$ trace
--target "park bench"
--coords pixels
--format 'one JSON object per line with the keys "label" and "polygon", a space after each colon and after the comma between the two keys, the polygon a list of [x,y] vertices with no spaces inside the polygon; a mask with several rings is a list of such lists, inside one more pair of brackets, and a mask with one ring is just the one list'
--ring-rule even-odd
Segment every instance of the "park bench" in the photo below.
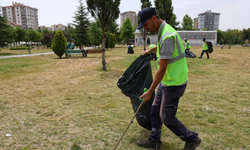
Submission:
{"label": "park bench", "polygon": [[65,52],[65,54],[67,58],[70,57],[72,56],[70,55],[79,55],[79,54],[83,56],[81,57],[86,57],[85,54],[85,50],[73,50],[67,49]]}
{"label": "park bench", "polygon": [[86,49],[76,50],[71,50],[67,49],[65,52],[66,57],[71,57],[71,55],[79,55],[79,54],[83,56],[81,57],[87,57],[87,54],[93,54],[102,53],[102,50],[100,49],[96,50],[94,49],[84,50]]}
{"label": "park bench", "polygon": [[102,53],[102,49],[96,49],[98,50],[94,49],[88,49],[90,50],[85,50],[85,57],[87,57],[87,54],[93,54]]}

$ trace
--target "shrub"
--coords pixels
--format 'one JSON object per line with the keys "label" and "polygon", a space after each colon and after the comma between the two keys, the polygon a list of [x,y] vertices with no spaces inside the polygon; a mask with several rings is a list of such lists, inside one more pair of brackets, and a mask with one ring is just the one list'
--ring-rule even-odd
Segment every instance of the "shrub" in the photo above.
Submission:
{"label": "shrub", "polygon": [[61,58],[64,53],[65,53],[66,47],[66,42],[67,42],[65,37],[62,31],[60,29],[55,33],[51,47],[54,53]]}
{"label": "shrub", "polygon": [[[9,50],[28,50],[29,48],[29,47],[18,47],[14,48],[9,48]],[[35,47],[30,47],[30,50],[31,49]]]}

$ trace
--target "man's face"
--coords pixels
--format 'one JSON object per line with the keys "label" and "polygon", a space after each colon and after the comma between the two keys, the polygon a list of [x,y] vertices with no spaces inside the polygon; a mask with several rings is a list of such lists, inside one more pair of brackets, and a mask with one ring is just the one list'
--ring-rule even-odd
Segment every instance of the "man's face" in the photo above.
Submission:
{"label": "man's face", "polygon": [[153,17],[151,19],[147,19],[147,20],[144,25],[145,26],[143,26],[145,31],[148,31],[152,33],[157,32],[157,31]]}

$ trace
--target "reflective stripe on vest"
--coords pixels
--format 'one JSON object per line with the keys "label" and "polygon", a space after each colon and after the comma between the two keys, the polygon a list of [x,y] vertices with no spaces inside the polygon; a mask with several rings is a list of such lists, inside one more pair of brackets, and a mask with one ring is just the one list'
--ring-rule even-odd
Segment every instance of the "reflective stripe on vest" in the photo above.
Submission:
{"label": "reflective stripe on vest", "polygon": [[168,36],[169,37],[174,36],[177,43],[177,47],[178,53],[179,55],[177,57],[170,59],[168,64],[174,63],[175,62],[185,57],[185,52],[182,52],[181,49],[179,41],[177,38],[177,34],[175,33],[170,32],[166,32],[163,36],[162,35],[159,43],[161,49],[161,46],[164,39]]}

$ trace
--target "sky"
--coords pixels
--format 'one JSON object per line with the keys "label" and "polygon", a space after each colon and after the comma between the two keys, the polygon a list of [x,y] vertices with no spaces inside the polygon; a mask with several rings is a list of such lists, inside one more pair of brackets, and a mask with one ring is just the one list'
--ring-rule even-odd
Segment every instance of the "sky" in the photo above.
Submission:
{"label": "sky", "polygon": [[[228,29],[237,29],[242,30],[243,28],[247,29],[250,28],[249,10],[250,6],[250,0],[172,0],[172,5],[174,8],[173,12],[177,17],[177,21],[180,21],[181,25],[183,18],[186,14],[193,19],[199,16],[197,14],[203,13],[209,10],[216,13],[220,13],[220,17],[219,30],[225,31]],[[79,5],[79,0],[72,0],[68,1],[64,0],[21,0],[17,1],[9,0],[0,0],[0,6],[11,6],[13,2],[17,2],[38,9],[39,26],[43,26],[49,27],[55,24],[61,24],[66,25],[69,23],[73,23],[74,19],[74,14],[77,10]],[[141,4],[140,0],[121,0],[119,8],[120,8],[120,13],[128,11],[135,11],[137,14],[141,8]],[[83,0],[83,5],[87,8],[86,0]],[[119,18],[116,20],[117,24],[121,24]],[[153,7],[154,5],[154,0],[150,0]],[[90,20],[94,20],[90,14],[89,15]]]}

